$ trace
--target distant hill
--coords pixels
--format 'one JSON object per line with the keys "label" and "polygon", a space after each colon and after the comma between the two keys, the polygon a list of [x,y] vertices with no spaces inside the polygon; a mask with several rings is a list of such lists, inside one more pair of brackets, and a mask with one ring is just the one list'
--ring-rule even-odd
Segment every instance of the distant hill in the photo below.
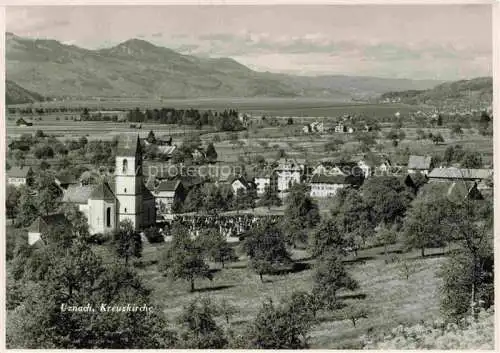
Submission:
{"label": "distant hill", "polygon": [[131,39],[110,48],[95,50],[90,50],[71,45],[67,45],[54,40],[25,38],[7,32],[6,39],[6,72],[8,78],[31,90],[57,97],[66,96],[83,98],[98,97],[194,98],[207,97],[328,97],[335,101],[348,101],[370,97],[376,97],[388,91],[432,88],[441,81],[428,81],[341,76],[324,76],[316,77],[296,76],[254,71],[230,58],[204,58],[181,54],[167,48],[157,46],[144,40]]}
{"label": "distant hill", "polygon": [[453,106],[457,107],[478,105],[483,106],[491,105],[493,92],[493,81],[491,77],[482,77],[474,79],[443,83],[431,89],[425,90],[410,90],[398,92],[388,92],[381,95],[379,100],[386,101],[396,101],[409,104],[425,104],[440,107]]}
{"label": "distant hill", "polygon": [[14,82],[6,79],[5,94],[6,94],[5,98],[6,104],[21,104],[35,102],[44,100],[44,97],[39,94],[25,89]]}

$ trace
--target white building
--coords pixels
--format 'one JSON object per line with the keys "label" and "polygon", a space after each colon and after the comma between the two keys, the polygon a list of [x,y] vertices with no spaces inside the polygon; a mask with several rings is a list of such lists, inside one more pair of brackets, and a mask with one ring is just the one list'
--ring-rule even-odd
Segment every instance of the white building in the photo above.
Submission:
{"label": "white building", "polygon": [[324,198],[328,197],[335,196],[339,190],[348,186],[349,184],[344,176],[325,175],[317,174],[311,178],[310,185],[310,196],[317,198]]}
{"label": "white building", "polygon": [[303,176],[305,172],[305,165],[297,161],[289,159],[283,159],[279,161],[278,167],[276,167],[274,171],[277,176],[277,191],[282,192],[286,191],[295,183],[300,183]]}
{"label": "white building", "polygon": [[87,185],[70,185],[64,193],[62,202],[76,205],[81,212],[87,217],[91,234],[112,232],[118,228],[120,222],[127,220],[131,222],[135,230],[141,230],[155,224],[156,218],[155,200],[153,195],[144,184],[142,170],[142,152],[138,135],[135,139],[129,136],[120,136],[117,149],[114,181]]}
{"label": "white building", "polygon": [[13,167],[7,171],[7,183],[14,186],[18,187],[22,185],[26,185],[30,183],[32,180],[33,176],[33,172],[31,168],[32,167],[27,167],[21,168],[17,167]]}

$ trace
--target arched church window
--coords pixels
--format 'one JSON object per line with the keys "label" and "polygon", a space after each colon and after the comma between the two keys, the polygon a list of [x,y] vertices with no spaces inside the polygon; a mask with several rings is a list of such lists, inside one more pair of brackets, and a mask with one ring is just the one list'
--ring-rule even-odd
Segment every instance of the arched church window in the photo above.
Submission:
{"label": "arched church window", "polygon": [[111,207],[108,207],[106,211],[106,225],[108,228],[111,227]]}
{"label": "arched church window", "polygon": [[122,172],[125,173],[128,171],[128,160],[126,159],[124,159],[122,165]]}

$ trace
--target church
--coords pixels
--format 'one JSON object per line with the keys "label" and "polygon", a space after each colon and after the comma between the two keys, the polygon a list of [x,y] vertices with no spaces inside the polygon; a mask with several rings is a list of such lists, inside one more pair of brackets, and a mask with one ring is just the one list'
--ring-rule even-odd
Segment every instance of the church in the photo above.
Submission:
{"label": "church", "polygon": [[[139,231],[156,224],[156,211],[154,195],[146,187],[143,179],[142,160],[142,151],[139,136],[121,135],[118,141],[113,182],[102,182],[92,185],[72,185],[65,190],[62,200],[63,205],[75,205],[87,217],[88,221],[90,234],[114,232],[119,226],[120,222],[127,220],[131,222],[135,230]],[[29,244],[33,244],[39,240],[42,233],[50,226],[49,221],[53,218],[40,217],[28,229]]]}

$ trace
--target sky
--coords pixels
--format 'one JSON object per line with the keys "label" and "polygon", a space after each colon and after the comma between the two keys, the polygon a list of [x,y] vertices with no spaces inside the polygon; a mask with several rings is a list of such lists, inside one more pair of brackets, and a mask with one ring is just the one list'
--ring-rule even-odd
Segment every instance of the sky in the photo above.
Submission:
{"label": "sky", "polygon": [[185,54],[215,57],[230,57],[255,70],[307,75],[323,75],[334,74],[402,78],[452,80],[492,75],[492,18],[490,5],[295,5],[267,6],[84,6],[6,7],[6,30],[20,36],[36,38],[48,38],[90,49],[109,47],[132,38],[140,38]]}

